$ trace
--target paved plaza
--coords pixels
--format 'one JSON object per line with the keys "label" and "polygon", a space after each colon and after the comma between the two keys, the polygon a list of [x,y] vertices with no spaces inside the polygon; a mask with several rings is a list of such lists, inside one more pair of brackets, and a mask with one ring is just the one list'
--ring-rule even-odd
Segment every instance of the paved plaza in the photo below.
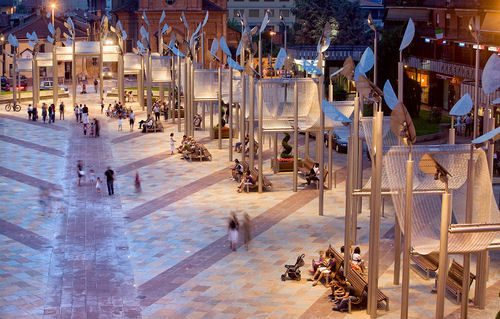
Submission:
{"label": "paved plaza", "polygon": [[[272,174],[270,167],[271,152],[267,138],[264,144],[265,174],[273,184],[273,190],[259,194],[255,192],[238,194],[230,173],[227,140],[223,140],[223,149],[217,149],[217,140],[210,140],[208,131],[196,131],[196,138],[202,140],[214,157],[211,162],[189,162],[169,153],[169,135],[172,131],[179,142],[182,134],[171,120],[164,122],[165,132],[146,134],[130,132],[126,120],[121,131],[117,130],[117,120],[101,115],[96,94],[78,95],[77,103],[88,103],[91,118],[97,117],[102,125],[100,138],[84,137],[81,125],[76,123],[70,99],[66,99],[66,119],[52,124],[27,121],[26,107],[19,113],[0,111],[0,214],[0,319],[39,318],[369,318],[365,310],[354,310],[352,314],[336,313],[327,299],[329,291],[321,285],[313,287],[305,275],[301,281],[280,281],[285,265],[294,263],[298,255],[304,253],[307,261],[301,272],[306,275],[312,259],[330,244],[338,249],[343,243],[346,154],[333,153],[337,186],[325,192],[325,215],[318,216],[318,192],[314,187],[292,192],[292,173]],[[390,298],[389,310],[379,307],[380,318],[399,318],[401,286],[393,284],[394,254],[394,212],[387,198],[381,225],[380,266],[380,288]],[[434,279],[427,280],[419,273],[411,271],[410,318],[433,318],[435,311]],[[483,311],[470,306],[470,318],[494,318],[500,307],[500,254],[492,251],[489,272],[487,307]],[[241,245],[235,253],[230,250],[227,239],[227,218],[233,210],[241,219],[246,211],[253,219],[253,237],[248,251]],[[109,165],[116,173],[115,196],[108,196],[105,183],[101,193],[86,179],[80,188],[77,184],[77,160],[82,160],[88,173],[92,168],[105,181],[104,172]],[[359,222],[358,239],[364,258],[368,258],[369,201],[364,200]],[[459,318],[460,308],[449,295],[445,302],[446,318]],[[53,196],[51,212],[44,213],[40,196],[44,189],[49,189]],[[140,174],[143,192],[136,192],[134,182],[136,171]],[[145,112],[134,104],[138,121],[145,118]],[[370,174],[367,163],[364,173],[367,181]],[[460,262],[462,256],[450,256]]]}

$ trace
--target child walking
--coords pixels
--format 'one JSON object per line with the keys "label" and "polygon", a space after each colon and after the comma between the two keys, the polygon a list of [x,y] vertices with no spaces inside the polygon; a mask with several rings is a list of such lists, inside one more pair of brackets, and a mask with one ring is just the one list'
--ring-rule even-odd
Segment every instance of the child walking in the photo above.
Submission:
{"label": "child walking", "polygon": [[119,116],[118,121],[118,131],[122,131],[122,125],[123,121],[121,116]]}
{"label": "child walking", "polygon": [[174,133],[171,133],[170,136],[170,148],[171,154],[169,155],[173,155],[175,150],[175,142],[176,142],[173,137],[174,135]]}
{"label": "child walking", "polygon": [[100,193],[101,192],[101,188],[102,182],[100,178],[101,177],[97,177],[96,184],[96,189],[97,193]]}

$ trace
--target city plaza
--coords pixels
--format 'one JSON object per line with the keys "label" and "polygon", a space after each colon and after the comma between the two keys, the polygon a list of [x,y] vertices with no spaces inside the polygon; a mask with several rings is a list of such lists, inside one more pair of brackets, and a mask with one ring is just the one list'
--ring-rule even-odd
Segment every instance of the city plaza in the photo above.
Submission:
{"label": "city plaza", "polygon": [[[217,102],[214,110],[204,108],[204,129],[197,129],[182,119],[161,117],[162,132],[142,133],[136,124],[152,110],[152,81],[146,81],[146,96],[139,96],[145,103],[127,102],[125,107],[133,109],[136,116],[135,131],[129,130],[128,121],[123,120],[123,130],[118,130],[118,119],[101,113],[101,95],[106,106],[124,98],[107,94],[117,87],[122,91],[123,83],[101,80],[98,93],[90,87],[87,94],[79,94],[82,88],[75,83],[67,96],[58,99],[66,104],[65,120],[60,120],[57,110],[55,124],[28,120],[24,101],[21,112],[0,111],[1,153],[0,175],[2,200],[0,226],[1,251],[0,270],[0,318],[370,318],[401,318],[403,308],[408,309],[408,318],[440,317],[436,312],[439,296],[443,297],[441,309],[443,318],[460,318],[463,305],[451,293],[435,291],[446,287],[438,283],[435,271],[427,279],[425,273],[413,264],[406,268],[408,299],[402,304],[404,269],[403,276],[395,275],[395,269],[401,270],[400,258],[395,259],[396,250],[401,254],[401,229],[396,225],[396,209],[389,195],[378,206],[377,268],[370,261],[371,197],[377,188],[371,188],[361,201],[351,199],[351,204],[357,203],[359,209],[346,208],[349,173],[355,171],[349,160],[362,163],[358,170],[360,184],[365,185],[376,175],[372,170],[373,164],[356,156],[333,152],[331,147],[319,147],[309,133],[299,135],[297,125],[285,129],[294,137],[295,159],[313,157],[325,167],[331,164],[332,181],[325,176],[311,185],[297,184],[295,172],[273,172],[271,162],[281,150],[274,146],[283,139],[283,123],[278,123],[262,135],[262,108],[256,108],[258,114],[240,112],[242,123],[229,122],[235,132],[247,120],[247,130],[259,140],[259,149],[254,156],[247,155],[246,159],[261,169],[260,180],[264,177],[272,182],[272,187],[237,193],[238,183],[231,179],[232,159],[244,160],[239,153],[232,153],[233,144],[245,136],[238,132],[233,141],[213,138],[210,125],[220,121]],[[348,245],[359,246],[367,267],[363,274],[370,274],[370,269],[378,269],[377,287],[387,297],[367,314],[367,302],[348,313],[333,312],[328,296],[331,290],[307,281],[312,260],[330,245],[338,251],[345,245],[346,224],[355,229]],[[485,286],[479,306],[472,303],[478,280],[472,281],[467,305],[469,318],[494,318],[499,309],[500,271],[500,254],[492,248],[484,262],[487,266],[479,282]],[[179,153],[170,154],[169,139],[172,132],[179,147],[183,134],[190,135],[205,146],[212,156],[210,161],[182,159]],[[230,249],[227,232],[228,218],[233,211],[242,222],[245,212],[252,218],[252,238],[247,250],[240,239],[236,252]],[[101,128],[99,138],[85,135],[73,112],[73,103],[89,106],[89,118],[99,120]],[[116,172],[115,195],[108,196],[105,185],[99,194],[87,173],[93,170],[102,180],[108,166]],[[305,254],[301,280],[281,280],[287,264],[294,264],[300,254]],[[195,102],[186,91],[183,104],[186,117],[196,114]],[[449,254],[446,241],[446,259],[462,264],[464,253]],[[43,191],[49,188],[52,198],[50,211],[44,209]],[[497,232],[498,208],[495,202],[496,212],[485,225]],[[82,161],[86,175],[78,187],[77,161]],[[355,225],[346,223],[346,210],[352,210],[356,216]],[[476,273],[477,254],[472,254],[470,271]],[[492,188],[486,202],[498,198],[498,190]],[[140,175],[141,191],[137,191],[135,182],[136,174]],[[319,131],[325,131],[325,120],[321,119]],[[251,91],[258,101],[262,97],[260,92]],[[195,92],[196,83],[184,86]],[[378,91],[373,86],[371,94],[358,93],[367,97]],[[451,173],[450,188],[456,189],[453,178]],[[297,101],[302,98],[290,87]],[[365,139],[378,139],[365,132]],[[479,234],[475,239],[485,241]],[[149,52],[142,52],[150,60]]]}

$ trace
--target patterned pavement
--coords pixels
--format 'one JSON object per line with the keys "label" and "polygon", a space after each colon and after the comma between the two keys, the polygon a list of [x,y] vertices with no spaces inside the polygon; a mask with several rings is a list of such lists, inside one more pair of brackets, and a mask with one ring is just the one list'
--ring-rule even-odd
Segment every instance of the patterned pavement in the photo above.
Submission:
{"label": "patterned pavement", "polygon": [[[293,263],[299,254],[306,253],[306,266],[301,269],[306,273],[311,259],[330,244],[339,247],[343,241],[344,187],[346,155],[334,153],[334,164],[337,171],[337,187],[325,193],[325,216],[318,216],[318,193],[314,188],[291,192],[291,173],[271,174],[267,140],[263,145],[266,156],[264,172],[273,184],[273,191],[236,194],[236,183],[231,181],[227,151],[217,149],[217,141],[210,140],[206,131],[197,131],[195,137],[203,141],[213,155],[213,162],[188,162],[168,153],[168,136],[172,131],[178,141],[182,135],[170,120],[164,124],[166,132],[151,134],[130,132],[124,123],[124,131],[118,131],[116,120],[103,117],[97,109],[97,98],[91,94],[84,98],[91,109],[91,116],[100,118],[103,125],[100,139],[85,137],[69,112],[67,120],[49,124],[28,122],[24,113],[0,113],[0,183],[2,204],[0,209],[0,318],[354,318],[369,318],[365,311],[355,311],[351,314],[334,313],[327,299],[328,290],[320,286],[313,287],[304,278],[301,282],[279,280],[286,263]],[[393,208],[387,202],[381,228],[380,287],[390,299],[390,311],[378,310],[382,318],[399,318],[400,286],[393,285]],[[435,309],[435,295],[429,293],[434,283],[411,271],[411,318],[431,318]],[[253,239],[248,251],[242,247],[232,253],[227,244],[226,219],[233,210],[241,218],[245,211],[253,218]],[[108,164],[116,171],[115,196],[108,197],[105,187],[100,195],[87,180],[81,188],[76,185],[76,162],[83,159],[87,171],[93,168],[101,179]],[[492,253],[487,308],[482,310],[471,307],[470,318],[491,318],[498,309],[498,290],[500,280],[499,253]],[[369,217],[367,201],[363,201],[364,213],[359,216],[359,244],[367,259]],[[53,212],[42,214],[41,192],[43,188],[51,190]],[[448,298],[445,306],[447,318],[458,318],[460,308]],[[135,191],[134,178],[137,171],[142,179],[141,192]],[[137,121],[146,116],[138,109]]]}

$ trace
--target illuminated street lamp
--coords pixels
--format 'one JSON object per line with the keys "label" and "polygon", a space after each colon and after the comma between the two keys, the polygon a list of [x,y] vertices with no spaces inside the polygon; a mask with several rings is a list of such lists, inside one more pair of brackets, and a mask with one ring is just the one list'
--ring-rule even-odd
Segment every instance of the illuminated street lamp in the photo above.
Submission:
{"label": "illuminated street lamp", "polygon": [[479,85],[479,74],[480,50],[479,46],[480,38],[480,21],[478,17],[474,17],[470,19],[468,27],[473,37],[476,41],[475,69],[475,74],[474,97],[474,104],[473,115],[474,119],[473,128],[473,138],[476,138],[478,134],[478,130],[477,121],[478,117]]}
{"label": "illuminated street lamp", "polygon": [[368,25],[370,28],[370,29],[374,31],[374,77],[373,82],[376,86],[377,84],[377,50],[378,34],[376,26],[372,17],[371,14],[369,14],[367,20]]}
{"label": "illuminated street lamp", "polygon": [[54,25],[55,19],[55,15],[54,17],[56,5],[53,1],[53,4],[52,2],[50,6],[51,8],[51,19],[52,25]]}

